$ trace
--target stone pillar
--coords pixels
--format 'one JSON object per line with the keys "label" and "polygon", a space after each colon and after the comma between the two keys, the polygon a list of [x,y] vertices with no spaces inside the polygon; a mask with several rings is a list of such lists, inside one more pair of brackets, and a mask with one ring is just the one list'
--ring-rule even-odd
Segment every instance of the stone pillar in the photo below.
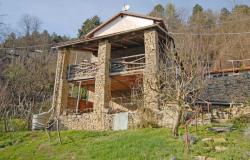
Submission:
{"label": "stone pillar", "polygon": [[52,103],[52,107],[55,107],[56,112],[55,113],[56,115],[60,115],[62,113],[63,109],[67,107],[68,91],[69,87],[67,79],[67,69],[69,62],[70,50],[68,49],[62,49],[64,50],[59,50],[58,55],[57,62],[55,79],[54,88],[53,99]]}
{"label": "stone pillar", "polygon": [[95,88],[94,107],[94,112],[99,113],[107,112],[108,106],[109,108],[109,104],[111,97],[111,88],[110,71],[110,66],[111,48],[111,44],[106,40],[104,41],[99,43],[98,54],[98,62],[97,71],[95,79]]}
{"label": "stone pillar", "polygon": [[143,76],[144,97],[144,106],[145,108],[149,108],[154,110],[158,110],[159,108],[159,104],[157,94],[158,96],[157,92],[154,91],[153,88],[156,88],[156,84],[157,80],[156,78],[158,69],[159,57],[159,49],[158,36],[158,32],[155,30],[148,30],[144,32],[144,36],[145,54],[145,68]]}

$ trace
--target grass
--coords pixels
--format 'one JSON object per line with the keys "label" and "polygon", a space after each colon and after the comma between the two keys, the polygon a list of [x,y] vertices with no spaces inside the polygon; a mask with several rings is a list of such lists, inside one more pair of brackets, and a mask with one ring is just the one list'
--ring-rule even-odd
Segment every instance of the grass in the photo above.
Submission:
{"label": "grass", "polygon": [[[250,140],[244,137],[243,129],[239,128],[229,133],[216,134],[207,130],[208,126],[198,127],[199,131],[195,133],[194,128],[189,129],[192,135],[197,135],[199,140],[195,144],[191,146],[191,150],[189,154],[185,153],[181,138],[177,138],[172,137],[170,130],[165,128],[148,128],[114,132],[110,131],[100,132],[76,131],[61,131],[63,144],[59,144],[57,137],[55,132],[52,132],[52,140],[49,144],[47,135],[43,131],[34,132],[22,131],[18,132],[0,133],[0,160],[10,159],[27,160],[31,159],[40,160],[56,159],[54,160],[67,159],[100,160],[127,159],[135,160],[146,159],[150,160],[154,159],[159,160],[169,159],[172,157],[176,157],[179,159],[193,159],[194,156],[199,155],[211,157],[221,160],[241,160],[248,159],[246,153],[250,151]],[[223,137],[228,141],[225,143],[212,143],[214,142],[206,143],[201,141],[202,138],[207,138],[209,137],[218,138]],[[228,148],[225,152],[216,152],[214,149],[215,146],[224,146]],[[180,131],[183,135],[183,130]]]}

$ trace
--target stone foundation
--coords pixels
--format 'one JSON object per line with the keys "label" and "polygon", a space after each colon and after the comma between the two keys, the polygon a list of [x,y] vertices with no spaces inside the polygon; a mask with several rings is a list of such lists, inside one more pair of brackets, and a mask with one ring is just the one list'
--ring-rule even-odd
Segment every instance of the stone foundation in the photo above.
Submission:
{"label": "stone foundation", "polygon": [[243,106],[235,106],[224,108],[226,107],[221,107],[214,109],[212,109],[211,114],[212,119],[215,121],[221,121],[225,120],[224,121],[239,117],[243,115],[250,114],[250,106],[246,106],[248,107],[241,105]]}
{"label": "stone foundation", "polygon": [[[102,114],[102,115],[95,113],[84,113],[80,115],[64,115],[60,117],[61,127],[61,129],[82,130],[113,130],[113,122],[115,114]],[[128,129],[134,128],[138,128],[143,127],[146,123],[149,125],[160,127],[170,127],[172,126],[173,116],[169,116],[172,114],[169,114],[166,110],[164,111],[160,111],[153,113],[151,118],[149,118],[147,114],[141,114],[143,113],[137,111],[128,113]]]}
{"label": "stone foundation", "polygon": [[88,113],[84,113],[80,115],[69,115],[61,116],[60,119],[61,125],[60,125],[62,129],[82,130],[110,130],[112,129],[113,121],[113,115],[111,114],[106,114]]}
{"label": "stone foundation", "polygon": [[131,113],[129,113],[129,118],[128,116],[129,122],[128,126],[129,128],[148,127],[148,126],[155,127],[172,127],[173,122],[175,113],[172,111],[166,109],[164,110],[155,110],[153,111],[149,109],[146,109],[142,111],[138,111]]}
{"label": "stone foundation", "polygon": [[[60,117],[61,127],[61,129],[82,130],[113,130],[113,126],[114,118],[115,114],[100,114],[102,115],[95,113],[84,113],[80,115],[65,115]],[[131,112],[133,113],[128,113],[128,128],[137,128],[140,123],[140,117],[138,113],[136,112]]]}
{"label": "stone foundation", "polygon": [[138,128],[138,127],[140,123],[140,114],[139,116],[138,112],[130,112],[128,115],[128,128]]}
{"label": "stone foundation", "polygon": [[[211,109],[211,113],[204,113],[203,116],[203,120],[201,116],[201,114],[197,119],[197,124],[199,125],[204,124],[208,124],[212,122],[224,123],[225,122],[229,121],[232,119],[239,117],[243,115],[250,114],[250,106],[246,106],[248,107],[241,105],[243,106],[234,106],[230,107],[226,106],[217,106]],[[194,125],[196,123],[194,119],[191,123],[192,124]]]}
{"label": "stone foundation", "polygon": [[[60,117],[61,127],[62,129],[83,130],[113,130],[113,126],[114,118],[115,114],[105,114],[89,113],[85,113],[80,115],[65,115]],[[175,112],[168,109],[153,111],[136,111],[128,113],[128,129],[134,128],[147,127],[151,126],[152,127],[170,127],[171,129],[175,116]],[[210,113],[204,113],[202,119],[201,113],[197,119],[197,125],[208,124],[212,122],[212,121],[223,122],[242,115],[246,114],[250,114],[250,107],[236,106],[224,108],[221,107],[212,109]],[[190,123],[195,126],[196,120],[194,120]]]}

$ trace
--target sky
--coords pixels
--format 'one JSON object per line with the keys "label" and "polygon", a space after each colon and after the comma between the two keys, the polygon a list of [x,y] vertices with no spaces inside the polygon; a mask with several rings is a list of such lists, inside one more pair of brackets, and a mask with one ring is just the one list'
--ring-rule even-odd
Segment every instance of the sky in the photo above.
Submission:
{"label": "sky", "polygon": [[72,37],[72,38],[77,36],[78,30],[81,26],[84,20],[97,14],[103,22],[104,21],[121,11],[123,4],[130,4],[130,10],[128,11],[144,14],[146,14],[150,12],[156,4],[161,4],[164,6],[169,2],[173,3],[176,7],[185,10],[185,15],[190,15],[192,11],[192,7],[197,3],[201,5],[204,9],[210,9],[218,11],[223,7],[230,9],[236,4],[245,4],[250,5],[250,0],[0,0],[0,14],[6,15],[2,19],[4,23],[8,25],[13,31],[17,32],[21,32],[20,27],[20,20],[23,15],[27,14],[32,15],[38,17],[42,22],[42,29],[46,29],[50,33],[56,32],[55,33]]}

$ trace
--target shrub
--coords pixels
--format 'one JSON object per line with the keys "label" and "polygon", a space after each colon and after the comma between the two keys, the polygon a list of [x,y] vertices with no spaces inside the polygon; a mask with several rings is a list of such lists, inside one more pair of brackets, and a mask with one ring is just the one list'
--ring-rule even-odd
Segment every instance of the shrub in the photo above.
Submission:
{"label": "shrub", "polygon": [[244,133],[246,137],[250,139],[250,125],[247,125],[249,126],[245,129],[245,133]]}
{"label": "shrub", "polygon": [[[28,130],[27,125],[27,120],[23,119],[12,119],[8,120],[8,131],[24,131]],[[4,123],[2,119],[0,122],[0,132],[3,132],[4,130]]]}
{"label": "shrub", "polygon": [[233,127],[238,128],[247,127],[247,123],[248,125],[250,122],[250,113],[248,114],[246,114],[239,117],[233,119],[232,122],[233,123]]}

